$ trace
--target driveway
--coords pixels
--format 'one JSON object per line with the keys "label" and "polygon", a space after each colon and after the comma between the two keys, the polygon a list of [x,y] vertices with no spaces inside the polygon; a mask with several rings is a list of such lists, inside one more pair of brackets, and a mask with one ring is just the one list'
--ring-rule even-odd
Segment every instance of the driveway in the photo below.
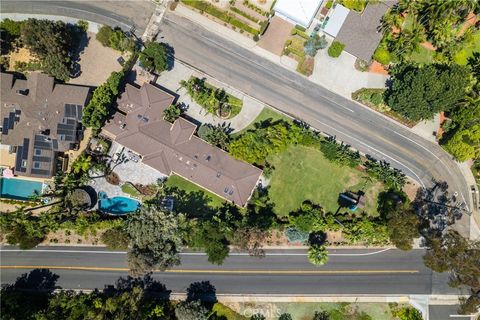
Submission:
{"label": "driveway", "polygon": [[315,65],[313,74],[308,78],[311,80],[324,86],[329,89],[350,99],[351,97],[351,93],[361,88],[384,88],[388,77],[384,75],[358,71],[354,67],[356,58],[344,51],[338,58],[333,58],[328,55],[326,47],[325,49],[319,50],[315,58]]}

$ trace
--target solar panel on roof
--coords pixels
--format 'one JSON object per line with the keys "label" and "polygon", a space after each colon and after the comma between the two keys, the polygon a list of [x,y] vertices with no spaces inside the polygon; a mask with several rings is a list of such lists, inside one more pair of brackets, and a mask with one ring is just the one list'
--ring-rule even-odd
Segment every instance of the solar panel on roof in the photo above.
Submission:
{"label": "solar panel on roof", "polygon": [[28,157],[29,140],[28,138],[24,138],[23,144],[23,148],[22,159],[26,160]]}
{"label": "solar panel on roof", "polygon": [[15,169],[16,171],[25,172],[25,169],[22,168],[22,158],[23,148],[22,146],[18,146],[17,149],[16,156]]}
{"label": "solar panel on roof", "polygon": [[9,112],[9,116],[8,120],[9,124],[8,123],[9,127],[7,128],[12,129],[14,128],[15,114],[16,113],[11,112],[10,114]]}
{"label": "solar panel on roof", "polygon": [[2,133],[6,135],[7,133],[8,135],[9,125],[9,120],[8,118],[4,118],[3,120]]}
{"label": "solar panel on roof", "polygon": [[58,150],[58,142],[55,138],[53,141],[53,148],[54,150]]}
{"label": "solar panel on roof", "polygon": [[67,119],[67,125],[75,126],[76,122],[75,120],[71,119]]}
{"label": "solar panel on roof", "polygon": [[69,104],[65,104],[65,117],[76,117],[76,105]]}
{"label": "solar panel on roof", "polygon": [[71,135],[65,135],[65,139],[63,140],[68,141],[75,141],[75,136]]}

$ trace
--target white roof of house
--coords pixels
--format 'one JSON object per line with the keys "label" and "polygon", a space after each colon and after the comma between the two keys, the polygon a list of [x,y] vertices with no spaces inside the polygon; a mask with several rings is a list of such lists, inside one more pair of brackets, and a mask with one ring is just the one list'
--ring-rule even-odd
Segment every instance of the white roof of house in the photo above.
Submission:
{"label": "white roof of house", "polygon": [[350,11],[350,10],[339,4],[337,4],[333,9],[333,13],[328,16],[329,19],[323,31],[333,37],[336,37],[340,30]]}
{"label": "white roof of house", "polygon": [[288,21],[302,26],[308,28],[323,0],[277,0],[277,1],[274,7],[274,10],[278,16]]}

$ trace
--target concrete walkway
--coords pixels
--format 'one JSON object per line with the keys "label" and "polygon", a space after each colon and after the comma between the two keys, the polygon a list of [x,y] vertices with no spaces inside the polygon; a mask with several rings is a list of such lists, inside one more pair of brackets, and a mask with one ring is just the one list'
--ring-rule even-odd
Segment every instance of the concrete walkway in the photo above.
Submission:
{"label": "concrete walkway", "polygon": [[[253,122],[263,109],[264,105],[258,101],[225,84],[218,81],[176,60],[172,70],[163,72],[158,78],[156,83],[160,86],[174,92],[179,96],[177,102],[183,104],[188,107],[185,114],[202,124],[204,123],[219,124],[225,123],[230,125],[234,132],[241,130]],[[184,88],[181,88],[180,83],[183,80],[187,80],[192,76],[202,78],[206,78],[206,82],[216,87],[225,89],[226,92],[242,100],[243,106],[239,114],[232,118],[227,120],[218,117],[209,113],[202,107],[193,101]]]}

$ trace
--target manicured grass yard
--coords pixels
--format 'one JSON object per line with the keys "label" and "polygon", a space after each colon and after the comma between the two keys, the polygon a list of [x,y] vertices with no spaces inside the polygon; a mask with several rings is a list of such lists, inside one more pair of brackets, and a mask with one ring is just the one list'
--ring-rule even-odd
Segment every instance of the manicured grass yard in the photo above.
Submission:
{"label": "manicured grass yard", "polygon": [[210,192],[183,178],[177,175],[172,175],[167,179],[166,186],[169,187],[176,187],[187,192],[187,193],[192,192],[196,192],[200,191],[206,194],[210,199],[209,205],[213,207],[220,207],[225,200]]}
{"label": "manicured grass yard", "polygon": [[414,51],[410,54],[410,60],[417,63],[421,63],[426,64],[433,63],[434,59],[434,54],[435,52],[426,48],[422,46],[419,46],[418,50]]}
{"label": "manicured grass yard", "polygon": [[129,183],[126,183],[121,186],[122,193],[123,192],[133,197],[137,197],[141,195],[140,194],[136,188]]}
{"label": "manicured grass yard", "polygon": [[236,137],[241,134],[251,129],[253,129],[256,123],[260,123],[268,119],[271,119],[272,123],[278,120],[283,120],[290,121],[290,118],[287,117],[282,114],[279,113],[268,107],[264,107],[260,113],[255,119],[252,123],[242,130],[237,132],[231,136]]}
{"label": "manicured grass yard", "polygon": [[364,210],[371,216],[379,215],[376,208],[377,204],[378,194],[383,188],[382,184],[369,178],[367,174],[352,168],[341,167],[328,161],[319,150],[301,146],[291,146],[284,152],[267,159],[275,168],[271,181],[270,197],[275,204],[275,212],[280,216],[284,216],[297,209],[304,200],[309,200],[320,205],[327,211],[335,212],[338,208],[337,202],[339,194],[347,189],[351,191],[363,190],[366,195],[366,206]]}

